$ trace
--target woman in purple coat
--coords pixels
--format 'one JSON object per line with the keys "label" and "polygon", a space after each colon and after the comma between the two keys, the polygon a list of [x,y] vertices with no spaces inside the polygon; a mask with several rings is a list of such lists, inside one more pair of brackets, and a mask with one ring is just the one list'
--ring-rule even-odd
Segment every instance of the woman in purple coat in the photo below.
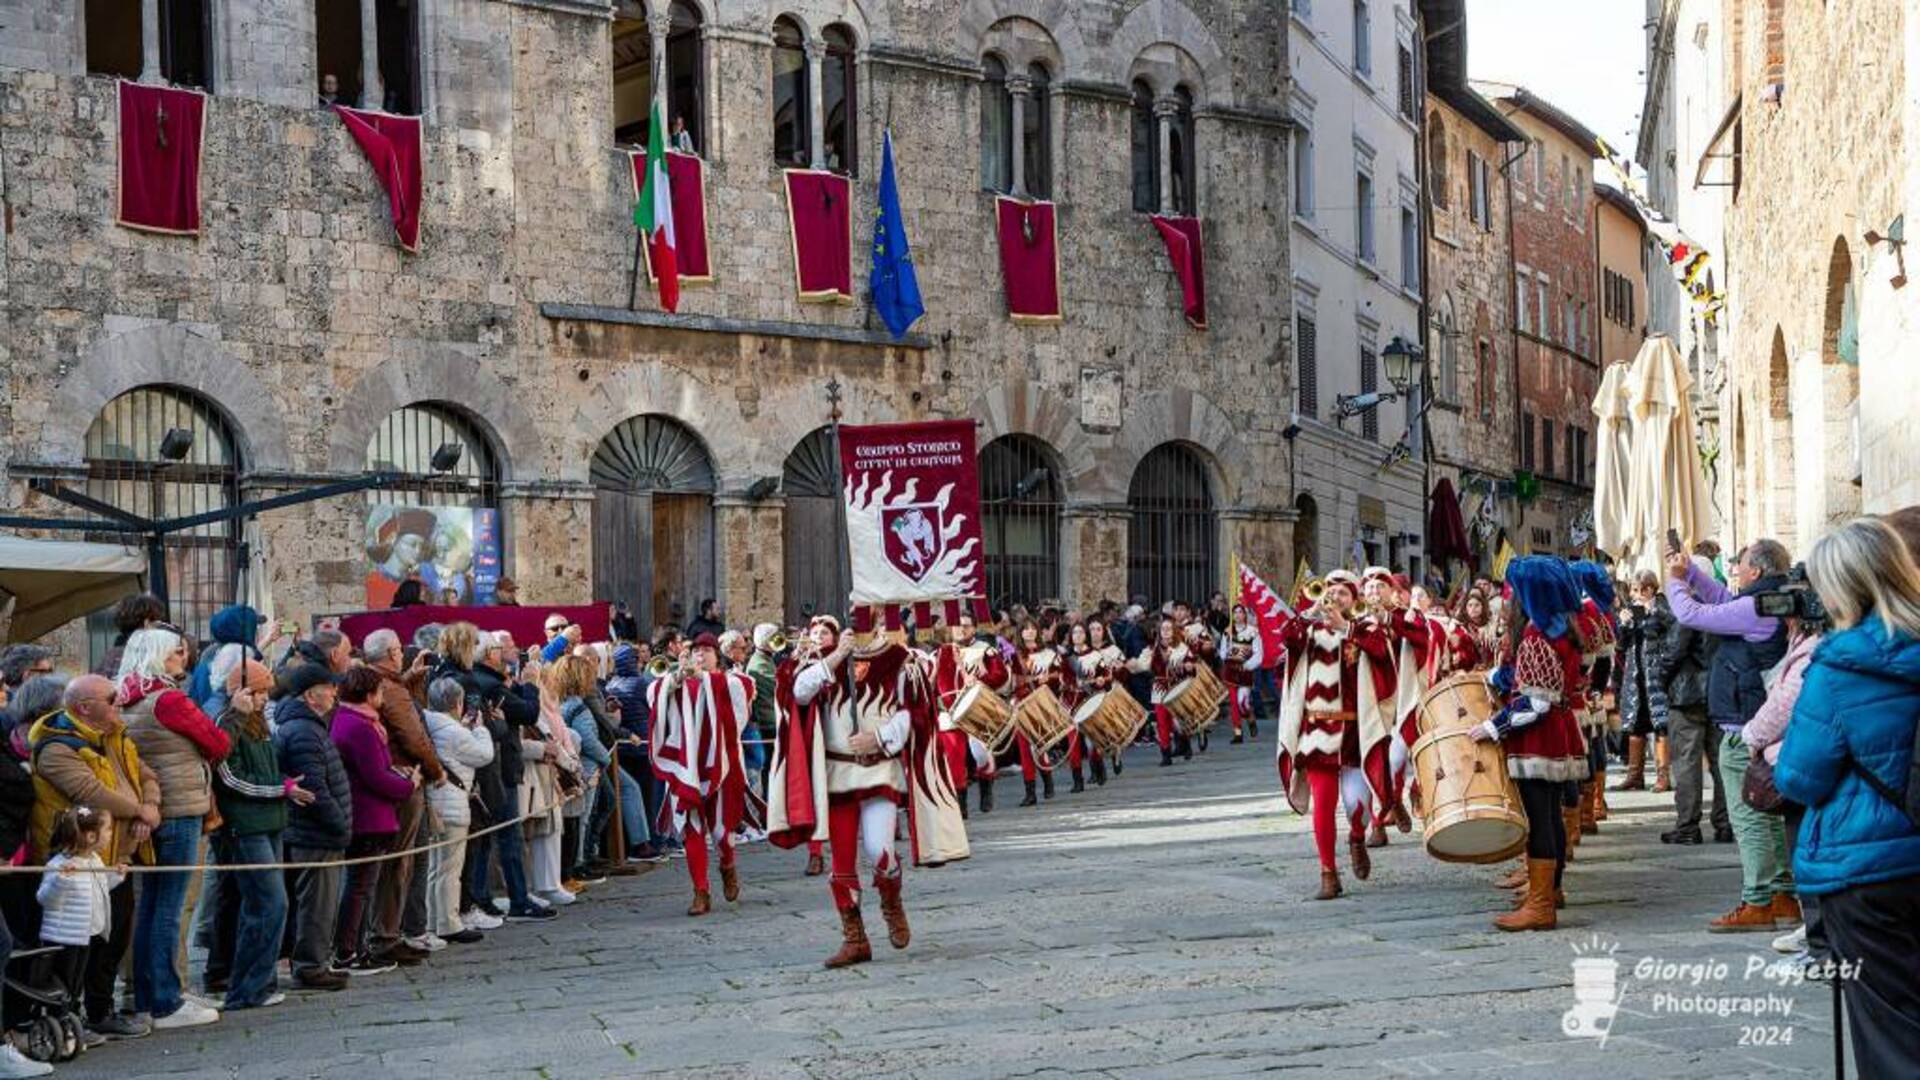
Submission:
{"label": "woman in purple coat", "polygon": [[[388,735],[375,710],[374,701],[381,689],[381,677],[371,668],[357,665],[343,676],[330,732],[348,775],[351,792],[353,833],[347,852],[348,860],[387,854],[399,831],[396,809],[420,784],[419,768],[396,769],[388,751]],[[383,862],[351,864],[341,904],[335,939],[339,965],[351,971],[368,973],[390,969],[395,963],[418,964],[423,955],[410,949],[371,957],[366,950],[367,910],[376,888]]]}

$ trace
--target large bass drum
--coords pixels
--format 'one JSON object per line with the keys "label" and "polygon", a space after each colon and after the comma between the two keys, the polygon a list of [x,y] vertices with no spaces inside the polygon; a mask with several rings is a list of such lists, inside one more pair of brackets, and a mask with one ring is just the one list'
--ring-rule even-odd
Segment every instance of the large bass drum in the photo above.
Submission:
{"label": "large bass drum", "polygon": [[1117,687],[1088,699],[1075,711],[1074,724],[1099,752],[1111,755],[1119,754],[1132,743],[1146,719],[1146,711],[1125,687]]}
{"label": "large bass drum", "polygon": [[976,683],[959,694],[948,712],[952,725],[977,740],[996,753],[1010,743],[1014,731],[1012,706],[983,683]]}

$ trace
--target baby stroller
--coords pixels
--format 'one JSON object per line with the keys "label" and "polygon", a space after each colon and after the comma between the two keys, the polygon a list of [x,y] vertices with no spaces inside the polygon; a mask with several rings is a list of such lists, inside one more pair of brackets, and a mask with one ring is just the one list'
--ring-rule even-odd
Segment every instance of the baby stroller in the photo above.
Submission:
{"label": "baby stroller", "polygon": [[[58,945],[14,951],[8,960],[5,985],[8,992],[17,996],[22,1014],[12,1026],[17,1048],[31,1059],[43,1062],[64,1062],[72,1059],[86,1048],[83,1026],[76,1005],[62,988],[36,985],[34,981],[42,967],[37,961],[58,951]],[[27,971],[34,973],[25,981],[12,974],[23,961]]]}

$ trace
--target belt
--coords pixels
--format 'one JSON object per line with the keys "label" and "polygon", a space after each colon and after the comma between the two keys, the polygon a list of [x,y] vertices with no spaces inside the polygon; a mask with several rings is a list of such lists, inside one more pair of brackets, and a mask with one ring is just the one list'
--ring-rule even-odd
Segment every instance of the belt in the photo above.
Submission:
{"label": "belt", "polygon": [[1324,711],[1306,710],[1305,715],[1309,718],[1325,721],[1338,721],[1351,722],[1357,720],[1357,711]]}
{"label": "belt", "polygon": [[864,766],[875,766],[891,760],[894,756],[885,754],[856,755],[827,750],[824,755],[827,760]]}

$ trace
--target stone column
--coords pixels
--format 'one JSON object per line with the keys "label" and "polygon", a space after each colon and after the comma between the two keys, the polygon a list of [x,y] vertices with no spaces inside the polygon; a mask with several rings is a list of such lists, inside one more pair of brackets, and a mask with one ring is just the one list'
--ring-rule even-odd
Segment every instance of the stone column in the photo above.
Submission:
{"label": "stone column", "polygon": [[777,496],[756,502],[740,494],[719,494],[714,499],[716,537],[715,596],[722,600],[728,625],[746,627],[765,621],[784,626],[784,532],[785,498]]}
{"label": "stone column", "polygon": [[1025,195],[1028,190],[1025,180],[1024,137],[1024,122],[1026,109],[1030,106],[1033,86],[1031,78],[1021,75],[1010,75],[1005,82],[1011,99],[1011,136],[1010,189],[1013,194]]}
{"label": "stone column", "polygon": [[662,123],[668,125],[662,132],[663,144],[670,140],[671,121],[667,94],[668,88],[667,41],[671,25],[670,17],[662,12],[650,11],[647,16],[650,39],[650,77],[653,107],[662,118]]}
{"label": "stone column", "polygon": [[362,81],[359,106],[368,109],[381,109],[384,105],[384,88],[379,70],[378,53],[377,13],[376,0],[360,0],[361,73]]}
{"label": "stone column", "polygon": [[1275,589],[1284,593],[1298,564],[1293,542],[1293,524],[1300,517],[1296,509],[1279,507],[1231,507],[1218,511],[1222,559],[1220,588],[1237,603],[1238,583],[1233,577],[1235,572],[1231,560],[1236,556]]}
{"label": "stone column", "polygon": [[827,168],[824,141],[823,90],[822,84],[825,47],[821,41],[808,40],[804,46],[807,68],[807,81],[809,120],[809,146],[808,165],[813,168]]}
{"label": "stone column", "polygon": [[1156,98],[1153,106],[1159,150],[1159,213],[1166,215],[1174,213],[1172,185],[1173,170],[1171,134],[1173,122],[1178,113],[1179,101],[1170,95]]}
{"label": "stone column", "polygon": [[1104,598],[1124,602],[1127,597],[1129,511],[1124,504],[1069,504],[1062,509],[1061,548],[1061,577],[1063,597],[1069,604],[1088,609]]}
{"label": "stone column", "polygon": [[502,564],[521,590],[521,595],[540,603],[583,604],[594,600],[593,491],[589,485],[532,484],[507,484],[502,492],[500,512],[504,544]]}
{"label": "stone column", "polygon": [[141,12],[142,26],[143,64],[140,81],[147,83],[160,83],[164,81],[161,66],[159,0],[142,0]]}

